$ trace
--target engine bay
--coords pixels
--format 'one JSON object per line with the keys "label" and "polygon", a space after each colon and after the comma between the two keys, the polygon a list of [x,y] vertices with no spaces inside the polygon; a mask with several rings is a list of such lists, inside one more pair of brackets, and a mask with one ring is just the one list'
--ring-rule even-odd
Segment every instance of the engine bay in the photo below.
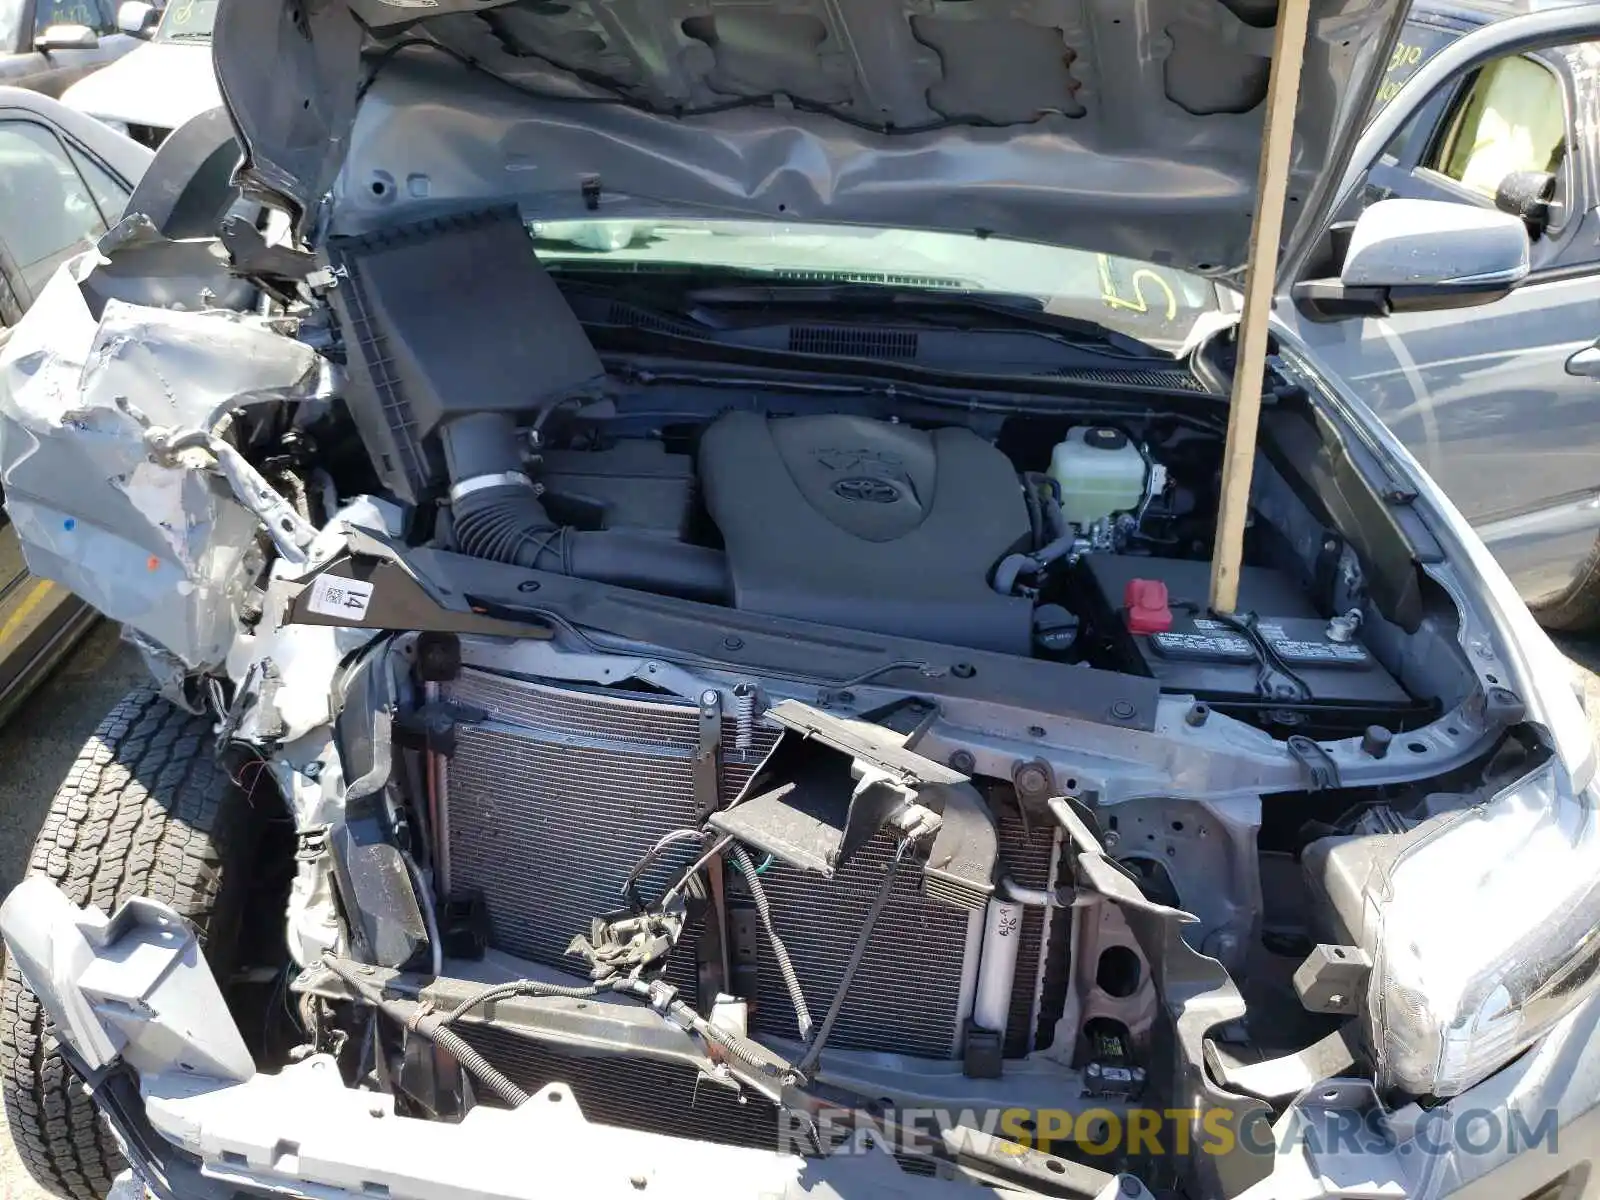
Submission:
{"label": "engine bay", "polygon": [[[1436,697],[1411,695],[1364,644],[1367,610],[1358,555],[1332,536],[1308,558],[1285,531],[1259,521],[1243,609],[1215,615],[1204,606],[1221,453],[1221,414],[1191,404],[1170,410],[1111,402],[1103,420],[1033,405],[1016,411],[946,412],[927,404],[819,398],[784,389],[630,386],[605,367],[592,337],[606,332],[586,316],[596,299],[578,291],[571,306],[539,263],[515,213],[488,212],[375,235],[334,239],[332,257],[350,281],[330,294],[341,325],[366,339],[352,344],[350,412],[383,482],[418,505],[424,538],[477,557],[778,618],[1139,675],[1284,735],[1381,727],[1398,731],[1437,712]],[[462,319],[488,340],[516,313],[515,353],[492,360],[444,337],[421,285],[447,258],[469,252],[497,265],[472,287],[455,289]],[[381,375],[368,366],[380,347],[401,348]]]}
{"label": "engine bay", "polygon": [[[329,280],[291,319],[109,305],[85,359],[82,412],[126,435],[65,441],[60,455],[118,454],[115,518],[99,520],[92,559],[56,533],[74,473],[23,459],[6,476],[30,555],[85,592],[124,566],[115,590],[90,594],[127,625],[171,695],[214,718],[236,780],[274,786],[290,819],[273,828],[256,908],[271,929],[260,967],[228,997],[261,1067],[336,1066],[342,1087],[385,1096],[407,1119],[460,1123],[479,1111],[569,1095],[599,1124],[825,1158],[864,1122],[889,1129],[900,1112],[1225,1111],[1252,1120],[1298,1095],[1309,1071],[1373,1072],[1353,1019],[1376,864],[1453,806],[1472,805],[1541,758],[1518,699],[1468,656],[1462,614],[1429,531],[1373,483],[1353,446],[1288,368],[1268,377],[1238,606],[1207,605],[1225,424],[1226,341],[1156,371],[1145,358],[1107,379],[932,379],[870,357],[793,348],[844,344],[776,313],[741,313],[789,350],[728,350],[660,317],[644,284],[619,294],[543,267],[515,210],[487,210],[328,241]],[[1188,1188],[1204,1172],[1260,1165],[1142,1159],[1135,1147],[1101,1160],[1091,1122],[1060,1141],[1059,1154],[1034,1139],[1027,1186],[1077,1196],[1115,1185],[1103,1166]],[[1013,1169],[1031,1130],[914,1134],[895,1142],[902,1170],[990,1183]],[[179,348],[218,375],[249,362],[252,374],[203,413],[178,412],[163,352]],[[98,528],[184,530],[176,564]],[[1319,947],[1351,950],[1350,963],[1318,961]]]}

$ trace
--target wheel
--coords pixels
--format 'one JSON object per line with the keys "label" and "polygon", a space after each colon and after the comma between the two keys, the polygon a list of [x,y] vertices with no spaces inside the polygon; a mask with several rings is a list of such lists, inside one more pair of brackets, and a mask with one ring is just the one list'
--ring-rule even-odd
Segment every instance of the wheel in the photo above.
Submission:
{"label": "wheel", "polygon": [[1534,617],[1545,629],[1555,632],[1587,632],[1600,628],[1600,539],[1598,539],[1574,576],[1574,583],[1557,599],[1531,608]]}
{"label": "wheel", "polygon": [[[32,855],[29,873],[51,879],[77,904],[90,903],[109,913],[128,897],[147,896],[166,903],[195,924],[213,970],[223,979],[235,948],[249,882],[249,858],[259,827],[250,796],[234,784],[214,755],[209,721],[177,709],[148,688],[129,693],[107,716],[81,752],[48,811]],[[0,1083],[11,1135],[22,1160],[39,1185],[65,1200],[102,1200],[124,1163],[106,1124],[58,1051],[39,1002],[8,959],[0,992]]]}

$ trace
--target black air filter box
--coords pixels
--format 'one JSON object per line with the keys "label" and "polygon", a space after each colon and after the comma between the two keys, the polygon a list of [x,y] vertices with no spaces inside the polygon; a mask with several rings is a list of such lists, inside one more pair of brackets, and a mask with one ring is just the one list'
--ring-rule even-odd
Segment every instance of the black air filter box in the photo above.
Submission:
{"label": "black air filter box", "polygon": [[[1374,710],[1411,710],[1416,704],[1356,637],[1343,643],[1328,637],[1328,623],[1287,576],[1268,569],[1248,567],[1242,569],[1236,621],[1251,624],[1275,652],[1277,660],[1308,688],[1309,696],[1263,694],[1261,656],[1248,637],[1206,612],[1210,572],[1209,562],[1092,553],[1079,560],[1075,582],[1084,616],[1109,647],[1119,669],[1156,678],[1165,692],[1187,694],[1220,705],[1263,706],[1305,704]],[[1142,611],[1136,602],[1141,591],[1158,598],[1160,591],[1138,587],[1141,580],[1160,584],[1166,588],[1166,616],[1157,607]]]}
{"label": "black air filter box", "polygon": [[532,413],[557,399],[594,388],[603,376],[603,366],[575,315],[537,258],[517,208],[506,206],[458,214],[361,235],[330,237],[326,257],[338,283],[327,293],[345,340],[349,371],[346,402],[382,482],[405,502],[415,502],[420,492],[442,473],[430,438],[443,420],[478,412]]}

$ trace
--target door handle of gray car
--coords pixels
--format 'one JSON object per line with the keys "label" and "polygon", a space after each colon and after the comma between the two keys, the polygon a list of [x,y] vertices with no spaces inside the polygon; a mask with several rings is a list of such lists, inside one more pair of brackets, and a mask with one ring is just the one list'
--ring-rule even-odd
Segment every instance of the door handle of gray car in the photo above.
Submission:
{"label": "door handle of gray car", "polygon": [[1566,372],[1570,375],[1600,380],[1600,342],[1579,350],[1569,357],[1565,366]]}

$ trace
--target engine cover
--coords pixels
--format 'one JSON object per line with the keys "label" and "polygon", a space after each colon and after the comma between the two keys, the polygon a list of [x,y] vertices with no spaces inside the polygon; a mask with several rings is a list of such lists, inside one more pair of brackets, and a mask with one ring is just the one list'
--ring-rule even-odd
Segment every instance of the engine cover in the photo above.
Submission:
{"label": "engine cover", "polygon": [[706,504],[724,539],[736,608],[1019,655],[1030,652],[1031,602],[994,593],[987,580],[998,559],[1024,545],[1031,527],[1016,470],[1001,452],[965,428],[925,430],[850,416],[829,415],[771,419],[746,411],[720,417],[702,437],[699,468]]}

